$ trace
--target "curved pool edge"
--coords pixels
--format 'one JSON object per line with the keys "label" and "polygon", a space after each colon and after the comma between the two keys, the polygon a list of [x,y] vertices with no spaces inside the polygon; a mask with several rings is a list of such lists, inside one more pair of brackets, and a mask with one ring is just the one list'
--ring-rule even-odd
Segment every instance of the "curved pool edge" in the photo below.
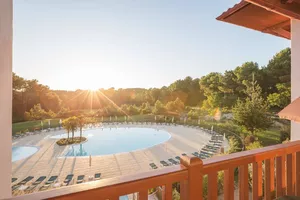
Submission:
{"label": "curved pool edge", "polygon": [[[40,149],[40,148],[39,146],[29,145],[20,145],[22,146],[14,145],[16,146],[12,146],[12,161],[11,160],[12,164],[14,162],[20,161],[26,159],[28,159],[37,153]],[[32,153],[27,155],[15,160],[13,158],[14,157],[13,152],[13,148],[22,148],[25,147],[29,147],[33,149],[34,147],[35,151]]]}
{"label": "curved pool edge", "polygon": [[[122,127],[112,128],[107,127],[103,128],[93,129],[90,130],[107,129],[114,130],[121,128],[124,129],[128,128],[129,129],[133,128],[142,129],[152,129],[156,131],[163,131],[168,134],[168,138],[164,141],[160,143],[152,145],[153,146],[143,148],[139,148],[134,150],[129,151],[125,151],[114,153],[94,155],[89,154],[91,155],[77,156],[66,156],[70,147],[80,145],[80,144],[76,144],[68,146],[60,146],[66,149],[62,150],[64,151],[56,158],[62,159],[61,158],[65,159],[66,158],[87,158],[91,156],[92,157],[109,156],[122,154],[134,152],[140,151],[144,151],[144,150],[153,148],[160,145],[164,144],[169,141],[172,137],[172,133],[171,132],[167,130],[162,128],[150,127],[149,126],[145,127],[140,127],[136,126],[132,127],[128,127],[120,126]],[[85,143],[86,142],[88,141],[83,142]],[[51,139],[53,139],[52,137]]]}

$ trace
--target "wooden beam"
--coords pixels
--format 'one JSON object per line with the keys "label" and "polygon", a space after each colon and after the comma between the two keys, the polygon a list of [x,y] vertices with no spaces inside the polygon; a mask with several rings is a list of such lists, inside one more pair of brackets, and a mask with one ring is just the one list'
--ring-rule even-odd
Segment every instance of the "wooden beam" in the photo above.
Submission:
{"label": "wooden beam", "polygon": [[[281,4],[280,1],[276,1],[277,3],[272,2],[265,0],[245,0],[248,2],[266,9],[272,12],[277,13],[284,16],[288,17],[292,19],[296,19],[300,20],[300,5],[295,2],[294,2],[287,4]],[[299,6],[294,6],[297,5]]]}
{"label": "wooden beam", "polygon": [[286,20],[288,21],[281,22],[272,26],[268,27],[261,31],[265,33],[269,33],[273,34],[274,33],[278,35],[286,38],[289,39],[291,38],[291,33],[288,31],[284,29],[282,29],[286,26],[290,25],[291,21],[292,20]]}
{"label": "wooden beam", "polygon": [[290,19],[285,21],[284,21],[269,27],[268,27],[265,29],[263,30],[274,29],[282,28],[291,24],[291,20]]}
{"label": "wooden beam", "polygon": [[292,38],[291,37],[291,33],[290,32],[280,28],[276,29],[266,29],[261,32],[267,33],[271,33],[270,34],[276,35],[287,38],[288,39]]}

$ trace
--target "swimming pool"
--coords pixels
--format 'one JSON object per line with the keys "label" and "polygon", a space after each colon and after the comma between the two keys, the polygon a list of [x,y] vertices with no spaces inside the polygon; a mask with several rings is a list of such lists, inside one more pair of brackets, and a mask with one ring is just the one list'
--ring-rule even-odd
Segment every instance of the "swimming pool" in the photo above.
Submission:
{"label": "swimming pool", "polygon": [[128,200],[130,199],[126,196],[121,196],[120,195],[119,200]]}
{"label": "swimming pool", "polygon": [[[82,136],[87,137],[87,141],[81,144],[69,146],[66,153],[62,155],[68,157],[73,156],[106,155],[120,153],[125,152],[129,152],[148,148],[165,142],[170,139],[171,135],[167,131],[150,128],[106,128],[102,129],[85,130]],[[67,137],[67,134],[52,136],[51,138],[57,139]],[[75,132],[75,136],[79,136],[79,132]]]}
{"label": "swimming pool", "polygon": [[12,162],[26,158],[32,155],[38,151],[38,148],[37,147],[25,146],[14,146],[16,147],[12,147]]}

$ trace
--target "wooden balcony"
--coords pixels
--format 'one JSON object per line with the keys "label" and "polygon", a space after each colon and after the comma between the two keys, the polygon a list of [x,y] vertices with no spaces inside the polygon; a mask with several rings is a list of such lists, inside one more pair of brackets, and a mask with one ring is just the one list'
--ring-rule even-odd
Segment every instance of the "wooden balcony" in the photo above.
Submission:
{"label": "wooden balcony", "polygon": [[[120,196],[128,194],[137,193],[138,200],[144,200],[148,199],[148,189],[162,186],[163,190],[162,200],[172,200],[172,184],[176,182],[180,182],[180,193],[181,199],[188,200],[201,200],[206,198],[213,200],[223,196],[224,200],[230,200],[234,199],[235,193],[242,199],[246,200],[250,198],[257,200],[263,198],[267,200],[286,195],[296,195],[300,196],[300,141],[296,141],[285,144],[276,145],[264,148],[211,158],[202,161],[198,158],[185,156],[181,158],[181,165],[174,166],[130,176],[125,176],[85,183],[79,185],[69,186],[43,192],[20,196],[13,198],[14,200],[21,199],[59,199],[66,200],[70,199],[75,200],[77,199],[118,200]],[[218,172],[224,172],[224,186],[222,194],[218,194],[217,182],[218,180]],[[203,182],[204,176],[207,176],[207,192],[208,196],[203,197],[203,192],[205,188]],[[252,180],[248,179],[252,176]]]}

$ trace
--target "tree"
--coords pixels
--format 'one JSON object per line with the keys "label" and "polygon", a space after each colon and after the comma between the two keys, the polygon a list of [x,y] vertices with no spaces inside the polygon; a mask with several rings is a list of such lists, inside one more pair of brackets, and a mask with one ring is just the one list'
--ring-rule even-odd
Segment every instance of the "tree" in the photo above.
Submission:
{"label": "tree", "polygon": [[252,81],[252,83],[247,85],[246,93],[248,97],[247,97],[245,101],[238,100],[237,103],[233,109],[233,114],[235,123],[241,126],[251,133],[253,136],[255,132],[259,130],[264,130],[271,126],[271,119],[269,115],[268,114],[268,105],[266,101],[262,98],[261,93],[261,89],[259,85],[254,81]]}
{"label": "tree", "polygon": [[78,127],[78,118],[74,116],[72,117],[70,117],[64,120],[63,121],[63,126],[66,131],[67,129],[68,136],[68,140],[69,138],[69,132],[72,132],[72,140],[74,140],[74,134]]}
{"label": "tree", "polygon": [[200,86],[200,87],[204,92],[205,97],[206,95],[206,100],[203,101],[203,103],[202,107],[207,110],[213,110],[216,108],[222,108],[223,106],[223,102],[224,92],[219,89],[223,86],[222,80],[224,76],[220,73],[213,72],[201,78],[199,82]]}
{"label": "tree", "polygon": [[166,108],[168,111],[177,112],[182,112],[184,109],[184,103],[177,97],[175,101],[171,101],[166,104]]}
{"label": "tree", "polygon": [[27,120],[39,120],[44,119],[51,118],[55,117],[55,113],[53,113],[50,109],[47,113],[44,109],[42,109],[40,104],[35,104],[33,108],[31,108],[29,112],[25,112],[24,114],[24,118]]}
{"label": "tree", "polygon": [[141,114],[147,114],[151,113],[151,108],[150,103],[146,102],[148,103],[143,103],[141,107]]}
{"label": "tree", "polygon": [[268,94],[276,92],[276,84],[281,83],[286,84],[288,88],[289,87],[291,82],[291,50],[290,48],[286,48],[275,55],[269,62],[266,68],[263,68],[264,76],[264,82],[263,91],[267,92]]}
{"label": "tree", "polygon": [[71,130],[71,125],[69,121],[69,119],[66,119],[62,121],[62,125],[65,130],[67,131],[68,139],[69,141],[69,134]]}
{"label": "tree", "polygon": [[157,100],[154,106],[153,113],[156,114],[163,114],[165,112],[165,108],[161,101]]}
{"label": "tree", "polygon": [[286,84],[281,83],[277,83],[276,86],[278,92],[273,93],[268,95],[267,99],[270,105],[270,106],[280,108],[278,109],[282,109],[285,107],[290,103],[291,95],[291,87]]}
{"label": "tree", "polygon": [[78,122],[78,126],[80,130],[80,140],[81,142],[82,134],[82,130],[85,124],[86,124],[86,120],[84,116],[80,115],[82,116],[80,116],[77,118]]}

